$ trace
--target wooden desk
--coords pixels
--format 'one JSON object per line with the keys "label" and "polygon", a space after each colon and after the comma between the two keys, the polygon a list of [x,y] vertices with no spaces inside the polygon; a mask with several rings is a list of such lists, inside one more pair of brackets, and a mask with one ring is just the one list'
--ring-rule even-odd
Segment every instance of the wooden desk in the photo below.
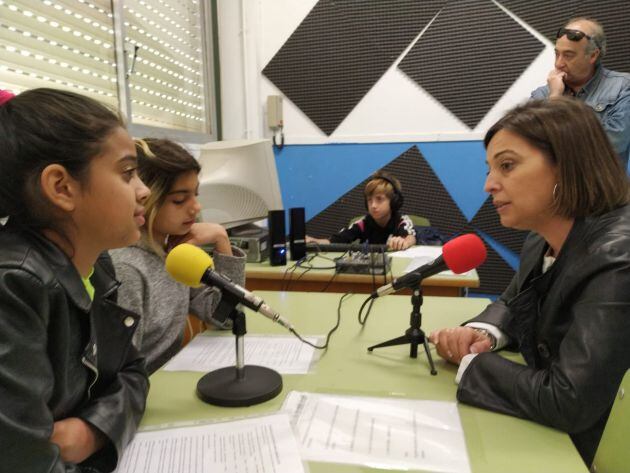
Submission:
{"label": "wooden desk", "polygon": [[[363,327],[358,324],[356,315],[364,296],[352,295],[342,305],[340,328],[333,334],[329,349],[322,354],[309,375],[283,375],[283,391],[275,398],[260,405],[243,408],[223,408],[205,404],[195,396],[196,383],[203,373],[159,371],[152,376],[146,413],[142,422],[143,427],[203,420],[213,420],[275,412],[280,408],[286,395],[292,390],[311,392],[373,396],[391,396],[420,399],[456,401],[455,367],[436,357],[437,376],[431,376],[423,348],[416,359],[409,358],[409,346],[387,347],[368,353],[366,347],[403,334],[409,324],[410,300],[405,296],[389,296],[376,300],[367,324]],[[535,423],[460,404],[459,410],[473,473],[535,473],[543,472],[566,473],[584,473],[588,472],[567,434]],[[300,335],[325,334],[335,323],[340,295],[292,292],[262,293],[260,295],[273,307],[292,321]],[[483,299],[425,297],[422,327],[427,333],[436,328],[456,325],[481,311],[490,301]],[[248,332],[253,333],[287,333],[282,327],[257,314],[247,311]],[[363,466],[308,462],[310,473],[353,473],[375,471]]]}
{"label": "wooden desk", "polygon": [[[286,266],[271,266],[268,260],[261,263],[247,263],[246,268],[246,287],[252,291],[257,290],[319,292],[348,292],[369,294],[382,285],[389,283],[393,278],[402,276],[410,260],[403,258],[393,258],[391,274],[379,275],[336,273],[332,259],[341,255],[341,253],[323,253],[310,263],[313,267],[326,269],[309,269],[305,267],[299,267],[292,271],[287,270],[293,266],[294,262],[289,261]],[[474,270],[466,274],[458,275],[439,274],[422,281],[423,293],[427,296],[462,296],[465,288],[474,288],[479,287],[478,273]],[[410,294],[410,291],[401,291],[402,294]]]}

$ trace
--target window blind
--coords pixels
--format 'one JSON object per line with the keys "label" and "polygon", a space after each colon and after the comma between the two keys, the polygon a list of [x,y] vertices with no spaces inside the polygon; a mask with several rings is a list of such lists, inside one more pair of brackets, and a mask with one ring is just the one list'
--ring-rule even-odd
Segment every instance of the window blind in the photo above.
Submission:
{"label": "window blind", "polygon": [[45,87],[68,89],[91,96],[114,106],[118,106],[116,71],[111,8],[109,0],[24,1],[20,2],[0,0],[0,87],[11,90],[17,93],[30,88]]}
{"label": "window blind", "polygon": [[207,119],[205,95],[204,58],[204,43],[201,5],[196,1],[124,0],[124,21],[128,62],[134,64],[128,79],[131,101],[131,112],[134,123],[203,133],[207,128]]}
{"label": "window blind", "polygon": [[[0,0],[0,88],[12,90],[16,93],[34,87],[50,87],[74,90],[118,107],[118,77],[126,77],[129,105],[123,108],[131,113],[130,123],[203,134],[211,134],[209,87],[205,84],[209,79],[205,48],[203,0],[121,0],[122,9],[113,10],[111,0],[30,0],[16,1]],[[115,45],[114,15],[122,12],[124,44]],[[125,51],[127,75],[117,75],[116,51]]]}

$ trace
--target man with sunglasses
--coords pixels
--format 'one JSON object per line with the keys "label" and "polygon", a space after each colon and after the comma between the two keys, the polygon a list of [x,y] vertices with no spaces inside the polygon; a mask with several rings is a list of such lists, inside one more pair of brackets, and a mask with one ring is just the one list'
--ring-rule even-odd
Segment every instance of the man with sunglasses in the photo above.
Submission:
{"label": "man with sunglasses", "polygon": [[606,39],[602,25],[594,19],[586,18],[575,18],[559,29],[556,36],[554,69],[547,76],[547,85],[535,89],[530,96],[534,99],[544,99],[562,96],[572,96],[583,101],[596,112],[625,168],[627,167],[630,154],[630,74],[608,70],[600,63],[606,51]]}

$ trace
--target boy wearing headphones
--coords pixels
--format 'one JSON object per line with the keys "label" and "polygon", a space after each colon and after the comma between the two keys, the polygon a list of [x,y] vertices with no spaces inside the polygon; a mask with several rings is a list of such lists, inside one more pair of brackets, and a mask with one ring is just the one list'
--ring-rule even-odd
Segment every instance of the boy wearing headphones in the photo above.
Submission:
{"label": "boy wearing headphones", "polygon": [[365,201],[368,214],[351,225],[334,234],[328,239],[317,239],[307,236],[306,241],[320,244],[335,243],[351,243],[357,240],[371,244],[387,244],[390,250],[403,250],[416,244],[416,233],[411,219],[406,215],[399,213],[403,203],[403,197],[400,183],[396,178],[385,172],[377,171],[368,181],[364,190]]}

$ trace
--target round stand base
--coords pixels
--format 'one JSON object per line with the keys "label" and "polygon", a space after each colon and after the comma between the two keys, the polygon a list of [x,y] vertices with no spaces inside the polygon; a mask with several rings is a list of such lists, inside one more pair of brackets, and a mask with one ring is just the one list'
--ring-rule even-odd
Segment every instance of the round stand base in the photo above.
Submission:
{"label": "round stand base", "polygon": [[203,401],[210,404],[226,407],[240,407],[258,404],[273,398],[281,392],[283,383],[280,374],[273,370],[265,367],[247,364],[244,368],[244,375],[241,379],[237,379],[237,371],[235,367],[228,367],[219,369],[206,374],[199,381],[197,385],[197,395]]}

